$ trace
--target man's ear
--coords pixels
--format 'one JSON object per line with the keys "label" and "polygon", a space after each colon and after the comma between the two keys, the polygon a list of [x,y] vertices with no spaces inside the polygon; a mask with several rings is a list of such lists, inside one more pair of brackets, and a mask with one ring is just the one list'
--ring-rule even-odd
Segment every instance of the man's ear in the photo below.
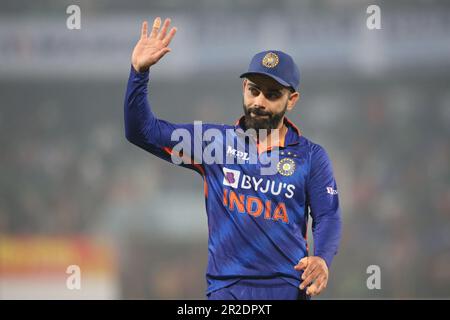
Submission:
{"label": "man's ear", "polygon": [[244,77],[242,84],[243,93],[245,93],[245,88],[247,83],[247,79],[245,78]]}
{"label": "man's ear", "polygon": [[297,91],[293,93],[290,93],[287,104],[287,110],[290,111],[293,109],[300,97],[300,93]]}

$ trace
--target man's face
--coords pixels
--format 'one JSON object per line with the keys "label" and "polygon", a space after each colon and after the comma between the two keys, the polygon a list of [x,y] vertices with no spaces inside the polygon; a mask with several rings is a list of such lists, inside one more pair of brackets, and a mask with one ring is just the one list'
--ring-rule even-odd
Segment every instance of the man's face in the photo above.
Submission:
{"label": "man's face", "polygon": [[280,128],[285,114],[287,110],[291,110],[294,106],[299,96],[298,92],[291,93],[289,89],[283,86],[273,79],[268,76],[257,74],[247,76],[243,83],[243,104],[245,119],[245,125],[247,129],[273,129]]}

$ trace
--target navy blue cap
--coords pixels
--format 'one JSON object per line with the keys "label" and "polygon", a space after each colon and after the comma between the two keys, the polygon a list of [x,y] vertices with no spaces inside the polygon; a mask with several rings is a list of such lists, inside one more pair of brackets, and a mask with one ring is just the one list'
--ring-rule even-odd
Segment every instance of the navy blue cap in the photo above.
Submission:
{"label": "navy blue cap", "polygon": [[272,78],[282,85],[297,90],[300,82],[300,73],[298,68],[291,56],[281,51],[273,50],[268,50],[256,54],[252,59],[247,72],[243,73],[240,78],[246,77],[252,74],[261,74],[266,75]]}

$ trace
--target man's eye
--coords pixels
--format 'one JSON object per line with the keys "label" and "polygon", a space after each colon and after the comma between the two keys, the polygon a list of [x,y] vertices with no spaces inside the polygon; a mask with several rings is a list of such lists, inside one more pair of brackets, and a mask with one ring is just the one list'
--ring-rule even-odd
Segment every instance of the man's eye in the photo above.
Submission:
{"label": "man's eye", "polygon": [[279,98],[279,94],[277,93],[269,93],[266,95],[267,99],[271,100],[275,100]]}
{"label": "man's eye", "polygon": [[253,88],[249,88],[250,92],[253,96],[257,96],[259,95],[259,91],[257,89]]}

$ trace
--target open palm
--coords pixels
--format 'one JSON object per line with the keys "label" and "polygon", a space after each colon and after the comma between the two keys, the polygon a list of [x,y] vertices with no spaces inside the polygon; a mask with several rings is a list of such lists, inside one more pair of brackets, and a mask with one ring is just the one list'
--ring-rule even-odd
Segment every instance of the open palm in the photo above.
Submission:
{"label": "open palm", "polygon": [[135,70],[141,72],[147,71],[150,67],[156,63],[166,54],[172,50],[168,47],[177,30],[175,27],[172,27],[169,33],[167,33],[171,20],[169,18],[165,19],[164,24],[160,30],[161,22],[161,18],[157,17],[154,21],[150,35],[148,35],[148,24],[146,20],[142,23],[141,36],[134,49],[132,55],[132,64]]}

